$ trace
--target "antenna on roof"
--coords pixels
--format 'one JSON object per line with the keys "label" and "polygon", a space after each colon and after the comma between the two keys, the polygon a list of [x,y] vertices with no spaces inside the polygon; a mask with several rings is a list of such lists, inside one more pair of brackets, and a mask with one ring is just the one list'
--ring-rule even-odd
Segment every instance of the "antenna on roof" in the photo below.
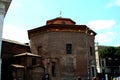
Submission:
{"label": "antenna on roof", "polygon": [[60,17],[62,17],[61,14],[62,16],[62,11],[60,9]]}

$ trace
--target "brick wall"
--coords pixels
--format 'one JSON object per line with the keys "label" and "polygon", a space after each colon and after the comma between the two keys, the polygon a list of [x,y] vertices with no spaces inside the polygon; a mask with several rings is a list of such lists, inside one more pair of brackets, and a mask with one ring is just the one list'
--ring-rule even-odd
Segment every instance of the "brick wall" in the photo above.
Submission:
{"label": "brick wall", "polygon": [[[85,36],[87,35],[85,33],[73,32],[46,32],[42,33],[39,33],[39,34],[32,37],[31,38],[30,40],[31,44],[31,49],[32,53],[40,54],[43,58],[49,58],[51,62],[45,62],[50,64],[48,66],[47,68],[49,68],[48,71],[52,79],[55,80],[56,78],[59,79],[66,79],[66,77],[71,77],[71,75],[73,79],[79,77],[77,76],[81,76],[83,78],[87,78],[88,76],[88,69],[87,64],[88,66],[87,57],[88,59],[87,51],[88,49],[88,53],[90,53],[89,48],[91,46],[92,46],[93,52],[94,54],[94,37],[89,35]],[[52,77],[51,74],[51,65],[52,59],[50,58],[57,59],[56,61],[57,65],[56,77]],[[66,44],[72,44],[72,53],[70,54],[66,54]],[[70,61],[74,61],[72,62],[70,63],[72,64],[74,69],[71,71],[70,67],[72,67],[66,62],[70,59],[73,59]],[[89,56],[89,60],[90,59],[94,58],[94,55],[93,57]],[[87,41],[87,50],[86,47],[86,39]]]}
{"label": "brick wall", "polygon": [[2,72],[1,76],[2,74],[2,79],[0,80],[12,80],[12,76],[11,65],[14,61],[13,60],[13,55],[14,55],[26,52],[30,52],[30,47],[26,45],[22,44],[17,44],[13,42],[5,41],[3,39],[2,44],[2,56],[1,54],[2,58]]}

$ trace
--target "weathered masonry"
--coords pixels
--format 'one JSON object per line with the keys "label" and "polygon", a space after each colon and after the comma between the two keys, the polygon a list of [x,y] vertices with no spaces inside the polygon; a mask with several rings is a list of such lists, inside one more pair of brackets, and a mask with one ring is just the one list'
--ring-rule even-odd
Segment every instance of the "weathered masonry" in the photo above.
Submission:
{"label": "weathered masonry", "polygon": [[45,69],[45,73],[50,80],[70,80],[85,79],[91,78],[95,76],[96,76],[96,72],[95,59],[94,41],[96,33],[85,25],[76,25],[76,23],[72,20],[68,18],[65,18],[60,17],[50,20],[47,21],[45,26],[43,26],[29,30],[28,31],[28,35],[30,40],[31,52],[41,56],[43,60]]}

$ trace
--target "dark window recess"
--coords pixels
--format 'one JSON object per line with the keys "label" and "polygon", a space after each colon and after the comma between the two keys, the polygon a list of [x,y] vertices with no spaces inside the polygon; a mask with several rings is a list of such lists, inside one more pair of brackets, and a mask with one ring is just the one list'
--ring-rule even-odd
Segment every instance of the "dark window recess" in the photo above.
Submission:
{"label": "dark window recess", "polygon": [[78,79],[79,80],[81,80],[80,76]]}
{"label": "dark window recess", "polygon": [[32,58],[32,65],[36,65],[36,58]]}
{"label": "dark window recess", "polygon": [[92,67],[92,74],[93,78],[95,75],[94,71],[94,67]]}
{"label": "dark window recess", "polygon": [[71,54],[72,52],[72,44],[66,44],[66,54]]}
{"label": "dark window recess", "polygon": [[41,52],[42,46],[38,46],[37,49],[38,54],[42,53]]}
{"label": "dark window recess", "polygon": [[91,45],[90,48],[90,55],[93,56],[93,53]]}
{"label": "dark window recess", "polygon": [[105,69],[102,69],[102,73],[105,73]]}
{"label": "dark window recess", "polygon": [[52,68],[51,66],[52,70],[52,76],[55,77],[56,75],[56,71],[55,73],[56,69],[56,63],[54,62],[52,62]]}
{"label": "dark window recess", "polygon": [[21,60],[19,58],[17,61],[17,64],[21,64]]}
{"label": "dark window recess", "polygon": [[104,61],[102,59],[102,67],[106,66],[104,65]]}

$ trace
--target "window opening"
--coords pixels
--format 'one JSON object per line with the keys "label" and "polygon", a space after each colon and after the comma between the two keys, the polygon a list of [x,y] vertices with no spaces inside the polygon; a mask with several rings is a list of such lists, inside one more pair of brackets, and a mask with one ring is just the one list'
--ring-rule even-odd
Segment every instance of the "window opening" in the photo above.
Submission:
{"label": "window opening", "polygon": [[72,54],[72,44],[66,44],[66,54]]}

